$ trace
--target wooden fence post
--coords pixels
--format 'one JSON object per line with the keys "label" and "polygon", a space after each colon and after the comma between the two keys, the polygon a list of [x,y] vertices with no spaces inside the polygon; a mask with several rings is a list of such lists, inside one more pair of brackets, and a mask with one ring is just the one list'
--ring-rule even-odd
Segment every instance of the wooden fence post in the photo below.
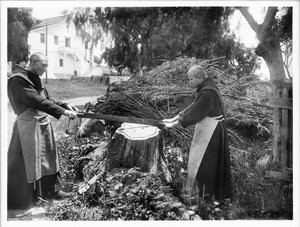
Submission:
{"label": "wooden fence post", "polygon": [[[273,160],[274,162],[278,162],[280,157],[279,156],[280,152],[281,154],[280,143],[280,130],[281,114],[280,107],[279,109],[275,103],[271,103],[274,109],[273,110],[273,141],[272,145],[273,155]],[[280,97],[281,95],[280,88],[278,85],[274,85],[274,97]]]}
{"label": "wooden fence post", "polygon": [[290,84],[286,84],[280,83],[276,83],[274,86],[274,96],[270,102],[271,106],[274,108],[273,113],[273,161],[278,162],[281,168],[286,167],[292,167],[292,152],[293,154],[292,147],[293,126],[292,99],[292,87]]}
{"label": "wooden fence post", "polygon": [[[281,130],[281,143],[280,161],[280,165],[281,167],[285,167],[287,166],[288,158],[287,150],[288,142],[288,121],[288,109],[284,109],[283,107],[282,111],[282,115]],[[282,97],[284,98],[288,96],[287,91],[287,87],[283,88]]]}
{"label": "wooden fence post", "polygon": [[[281,161],[281,167],[292,167],[293,165],[293,158],[292,160],[293,152],[292,148],[293,134],[293,112],[292,108],[284,108],[283,110],[282,108],[282,112],[283,120],[282,118],[283,126],[281,126],[285,128],[283,128],[284,142],[283,147],[286,151],[286,154],[284,151]],[[291,104],[290,104],[292,107],[292,87],[285,87],[283,91],[283,98],[290,100]]]}

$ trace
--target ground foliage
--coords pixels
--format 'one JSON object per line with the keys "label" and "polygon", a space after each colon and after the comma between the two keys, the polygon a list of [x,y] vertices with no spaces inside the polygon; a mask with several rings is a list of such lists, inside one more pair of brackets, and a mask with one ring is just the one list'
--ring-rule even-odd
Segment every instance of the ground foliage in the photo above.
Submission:
{"label": "ground foliage", "polygon": [[[267,219],[290,218],[289,214],[271,211],[264,205],[270,197],[270,187],[282,188],[280,181],[267,181],[263,173],[268,169],[275,169],[276,165],[270,162],[271,155],[268,143],[256,145],[247,140],[248,149],[231,149],[232,170],[234,197],[232,201],[221,202],[212,200],[206,200],[202,198],[193,203],[183,198],[181,191],[186,174],[187,160],[187,153],[178,147],[167,146],[163,149],[174,181],[168,185],[158,176],[148,173],[143,173],[134,168],[130,169],[122,168],[104,174],[91,189],[84,194],[77,194],[71,199],[61,202],[59,206],[55,205],[50,206],[48,212],[55,214],[55,220],[192,220],[196,219],[213,220],[260,219]],[[97,147],[101,147],[105,150],[105,138],[94,133],[90,136],[80,139],[72,137],[61,139],[58,143],[58,148],[63,160],[61,173],[64,179],[69,182],[69,189],[77,190],[80,185],[98,173],[101,155],[92,160],[86,155]]]}
{"label": "ground foliage", "polygon": [[[141,172],[134,168],[130,169],[122,168],[106,172],[97,181],[86,193],[82,194],[77,193],[75,197],[63,202],[58,206],[54,205],[48,208],[50,213],[55,213],[55,219],[60,220],[188,220],[201,219],[196,213],[196,206],[190,207],[181,202],[179,198],[172,193],[172,189],[170,185],[166,185],[160,176],[154,174]],[[74,136],[66,137],[58,142],[58,149],[61,155],[62,177],[71,185],[68,190],[77,190],[83,182],[89,179],[99,172],[99,166],[103,159],[103,155],[92,157],[87,155],[100,146],[102,149],[102,153],[105,157],[106,147],[109,139],[98,134],[93,133],[90,137],[78,138]],[[172,168],[173,174],[177,173],[177,169]]]}

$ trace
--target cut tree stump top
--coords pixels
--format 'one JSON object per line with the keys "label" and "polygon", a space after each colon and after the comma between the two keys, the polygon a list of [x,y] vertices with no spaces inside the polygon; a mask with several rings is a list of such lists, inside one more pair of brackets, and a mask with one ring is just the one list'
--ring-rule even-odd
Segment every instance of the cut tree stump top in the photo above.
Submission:
{"label": "cut tree stump top", "polygon": [[158,127],[154,126],[140,124],[128,123],[123,123],[116,131],[116,133],[123,135],[126,138],[132,140],[145,140],[156,136],[160,133],[160,129]]}

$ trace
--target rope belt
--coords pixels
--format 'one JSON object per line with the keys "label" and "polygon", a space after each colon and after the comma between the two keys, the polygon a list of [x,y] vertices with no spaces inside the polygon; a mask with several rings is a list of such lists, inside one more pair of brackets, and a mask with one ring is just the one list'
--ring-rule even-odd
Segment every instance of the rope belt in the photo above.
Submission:
{"label": "rope belt", "polygon": [[221,116],[211,117],[220,122],[221,121],[225,120],[223,115],[219,115]]}

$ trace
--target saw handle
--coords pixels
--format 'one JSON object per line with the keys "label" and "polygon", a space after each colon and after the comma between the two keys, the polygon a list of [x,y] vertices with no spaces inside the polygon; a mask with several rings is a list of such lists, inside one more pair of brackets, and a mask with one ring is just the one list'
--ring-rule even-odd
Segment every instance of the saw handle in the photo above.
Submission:
{"label": "saw handle", "polygon": [[80,110],[77,114],[77,117],[82,118],[86,117],[85,116],[85,113],[81,111]]}

